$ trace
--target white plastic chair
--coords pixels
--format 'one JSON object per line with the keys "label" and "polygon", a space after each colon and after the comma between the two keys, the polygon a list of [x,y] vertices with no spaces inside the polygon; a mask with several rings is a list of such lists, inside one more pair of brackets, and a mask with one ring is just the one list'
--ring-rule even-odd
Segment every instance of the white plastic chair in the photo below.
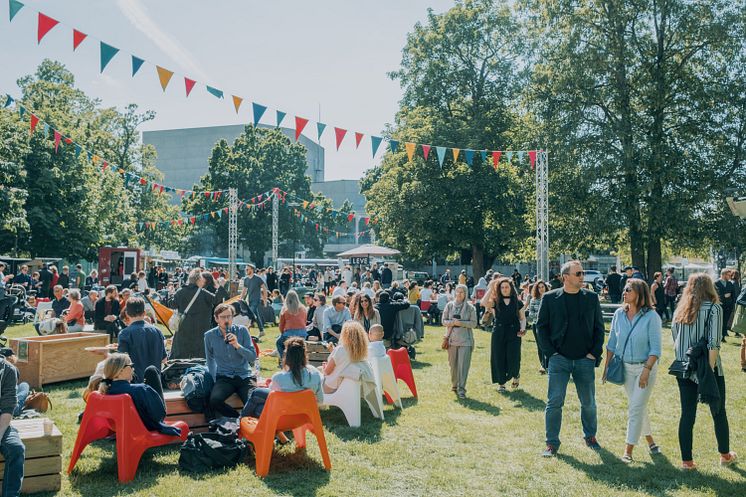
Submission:
{"label": "white plastic chair", "polygon": [[[324,393],[324,404],[330,406],[335,406],[340,408],[344,414],[348,424],[352,427],[361,427],[361,381],[345,378],[344,377],[337,390],[332,393]],[[380,419],[383,419],[383,406],[380,395],[376,395],[378,406],[378,410],[381,414]],[[366,399],[370,409],[374,417],[378,417],[376,411],[375,406],[371,404],[370,400]]]}
{"label": "white plastic chair", "polygon": [[369,357],[368,361],[372,368],[377,388],[379,391],[379,397],[383,395],[383,392],[387,393],[393,401],[394,405],[403,408],[398,387],[390,357],[387,355],[383,357]]}

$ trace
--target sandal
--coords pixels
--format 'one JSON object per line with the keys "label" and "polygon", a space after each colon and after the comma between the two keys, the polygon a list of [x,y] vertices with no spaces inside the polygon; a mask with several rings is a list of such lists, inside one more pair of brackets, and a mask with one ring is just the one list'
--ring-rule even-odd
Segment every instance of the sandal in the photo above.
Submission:
{"label": "sandal", "polygon": [[696,464],[692,461],[682,461],[681,468],[682,470],[687,471],[695,471],[697,468]]}
{"label": "sandal", "polygon": [[660,447],[655,443],[653,443],[649,445],[649,453],[652,455],[658,455],[662,454],[662,451]]}
{"label": "sandal", "polygon": [[621,461],[627,464],[634,462],[634,461],[631,454],[626,453],[621,457]]}
{"label": "sandal", "polygon": [[515,389],[519,387],[519,379],[517,378],[512,381],[511,386],[514,390]]}
{"label": "sandal", "polygon": [[507,392],[505,385],[499,385],[498,390],[499,393],[503,393]]}

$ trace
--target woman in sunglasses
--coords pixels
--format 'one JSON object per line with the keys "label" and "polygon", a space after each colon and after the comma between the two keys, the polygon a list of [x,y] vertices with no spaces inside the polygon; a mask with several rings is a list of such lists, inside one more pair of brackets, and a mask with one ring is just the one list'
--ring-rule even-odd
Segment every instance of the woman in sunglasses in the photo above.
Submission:
{"label": "woman in sunglasses", "polygon": [[152,370],[146,370],[144,384],[137,383],[132,384],[134,365],[127,354],[119,353],[113,353],[108,356],[103,365],[103,376],[97,388],[100,393],[107,395],[129,394],[145,427],[151,431],[157,431],[166,435],[181,436],[180,428],[164,423],[166,411],[161,382],[160,374],[147,374]]}
{"label": "woman in sunglasses", "polygon": [[371,327],[376,324],[381,324],[381,320],[379,312],[373,305],[372,299],[366,294],[361,293],[356,295],[355,304],[353,307],[353,319],[361,324],[366,332],[369,332]]}

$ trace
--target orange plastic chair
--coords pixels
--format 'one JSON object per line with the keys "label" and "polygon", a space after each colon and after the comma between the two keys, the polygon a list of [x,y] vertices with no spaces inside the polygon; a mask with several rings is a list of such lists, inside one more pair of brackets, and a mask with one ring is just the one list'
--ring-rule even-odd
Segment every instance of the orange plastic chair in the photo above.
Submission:
{"label": "orange plastic chair", "polygon": [[189,431],[187,424],[181,420],[170,424],[177,427],[182,431],[180,437],[166,435],[146,429],[129,395],[104,395],[98,392],[90,392],[71,457],[67,473],[71,473],[84,448],[92,442],[116,433],[116,451],[119,483],[127,483],[134,479],[142,454],[149,448],[185,440]]}
{"label": "orange plastic chair", "polygon": [[[394,371],[395,379],[404,381],[409,388],[415,398],[417,398],[417,392],[411,363],[406,348],[402,348],[396,349],[389,349],[387,353],[391,360]],[[385,394],[388,403],[390,404],[394,402],[389,395]]]}
{"label": "orange plastic chair", "polygon": [[292,430],[297,448],[306,448],[306,432],[309,431],[316,436],[324,465],[327,470],[331,470],[331,463],[315,395],[311,390],[304,390],[297,392],[281,392],[273,391],[269,394],[260,418],[243,417],[240,422],[239,436],[249,441],[253,444],[256,456],[256,474],[262,478],[268,475],[272,455],[274,447],[274,440],[276,433]]}

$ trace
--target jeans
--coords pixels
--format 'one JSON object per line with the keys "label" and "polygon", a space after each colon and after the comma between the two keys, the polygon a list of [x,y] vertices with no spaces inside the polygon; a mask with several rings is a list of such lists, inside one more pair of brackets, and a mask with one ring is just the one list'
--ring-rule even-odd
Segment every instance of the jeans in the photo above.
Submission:
{"label": "jeans", "polygon": [[652,433],[648,410],[648,404],[657,375],[657,364],[655,364],[649,374],[648,383],[645,389],[640,388],[639,383],[640,376],[644,370],[643,364],[632,364],[624,363],[625,382],[624,387],[628,400],[628,418],[626,439],[626,443],[632,445],[638,445],[640,435],[651,436]]}
{"label": "jeans", "polygon": [[256,318],[256,322],[260,333],[264,333],[264,325],[263,320],[261,314],[261,303],[259,302],[253,303],[249,302],[248,304],[249,308]]}
{"label": "jeans", "polygon": [[[698,384],[688,379],[677,378],[681,403],[681,416],[678,431],[682,461],[692,461],[693,432],[698,402]],[[725,406],[726,394],[724,377],[719,375],[716,369],[715,378],[720,393],[721,403],[717,406],[710,406],[719,453],[724,454],[729,453],[729,425]]]}
{"label": "jeans", "polygon": [[239,417],[239,413],[224,401],[235,392],[245,405],[251,391],[256,388],[255,378],[251,377],[243,378],[237,377],[217,376],[214,386],[210,395],[209,403],[210,407],[214,412],[226,417],[236,418]]}
{"label": "jeans", "polygon": [[0,443],[0,454],[2,454],[5,460],[4,475],[2,485],[2,495],[5,497],[18,497],[21,489],[24,473],[25,447],[15,427],[9,426],[6,430]]}
{"label": "jeans", "polygon": [[14,417],[20,415],[23,410],[26,400],[30,392],[30,387],[28,383],[24,382],[20,382],[17,386],[16,390],[18,403],[12,414]]}
{"label": "jeans", "polygon": [[307,331],[304,329],[287,329],[279,336],[276,342],[276,348],[278,353],[278,357],[281,364],[284,355],[285,349],[285,342],[288,338],[293,337],[298,337],[307,338]]}
{"label": "jeans", "polygon": [[259,418],[261,415],[268,396],[271,391],[267,388],[255,388],[252,392],[241,413],[240,417],[250,417]]}
{"label": "jeans", "polygon": [[597,413],[595,399],[595,360],[585,358],[574,360],[569,359],[559,354],[555,354],[548,359],[548,398],[545,413],[546,443],[556,448],[560,446],[559,434],[561,429],[562,419],[562,408],[564,404],[568,382],[571,375],[573,379],[581,406],[581,421],[584,437],[595,436],[597,431]]}

